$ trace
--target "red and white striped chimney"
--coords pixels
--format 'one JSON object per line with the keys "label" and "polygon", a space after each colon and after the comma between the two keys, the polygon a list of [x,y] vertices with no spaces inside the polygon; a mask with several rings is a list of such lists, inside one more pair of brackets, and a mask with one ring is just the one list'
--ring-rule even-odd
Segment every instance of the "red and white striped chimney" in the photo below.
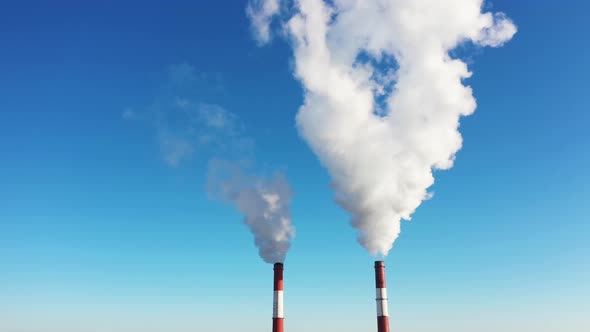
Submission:
{"label": "red and white striped chimney", "polygon": [[383,261],[376,261],[375,264],[376,295],[378,332],[389,332],[388,306],[387,301],[387,294],[385,272],[385,265]]}
{"label": "red and white striped chimney", "polygon": [[274,263],[274,285],[273,308],[273,332],[284,332],[284,327],[283,294],[283,271],[284,267],[283,263]]}

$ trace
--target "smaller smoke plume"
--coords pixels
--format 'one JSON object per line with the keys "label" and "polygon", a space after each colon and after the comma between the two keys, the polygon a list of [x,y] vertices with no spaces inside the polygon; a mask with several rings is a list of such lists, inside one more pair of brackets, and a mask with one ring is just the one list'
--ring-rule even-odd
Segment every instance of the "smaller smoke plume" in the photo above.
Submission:
{"label": "smaller smoke plume", "polygon": [[243,221],[253,234],[261,257],[267,263],[283,262],[290,247],[290,243],[295,235],[295,230],[291,222],[290,205],[293,194],[286,178],[280,173],[276,173],[272,176],[267,178],[245,173],[244,168],[238,164],[218,159],[211,159],[209,163],[207,189],[210,195],[234,206],[244,217]]}
{"label": "smaller smoke plume", "polygon": [[[204,95],[210,97],[224,91],[220,76],[203,73],[198,73],[191,64],[181,63],[170,67],[161,92],[146,110],[139,112],[132,108],[126,108],[121,115],[124,120],[143,123],[153,128],[162,157],[166,164],[174,168],[186,165],[189,160],[204,158],[208,159],[207,190],[211,196],[234,206],[244,217],[244,222],[253,234],[261,257],[268,263],[283,262],[295,233],[291,220],[289,206],[293,195],[285,175],[278,172],[269,177],[254,175],[250,167],[254,162],[255,141],[247,135],[245,127],[236,114],[215,103],[204,101]],[[272,5],[256,7],[261,10],[268,10],[269,14],[276,12]]]}

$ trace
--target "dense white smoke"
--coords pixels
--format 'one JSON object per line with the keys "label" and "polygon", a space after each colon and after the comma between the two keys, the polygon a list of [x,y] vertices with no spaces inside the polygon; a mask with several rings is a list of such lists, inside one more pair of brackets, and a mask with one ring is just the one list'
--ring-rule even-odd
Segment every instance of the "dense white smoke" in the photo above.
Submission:
{"label": "dense white smoke", "polygon": [[244,214],[244,222],[255,237],[255,243],[263,260],[269,263],[284,262],[286,254],[290,247],[290,242],[295,234],[295,230],[291,223],[290,208],[290,202],[293,194],[287,180],[282,174],[278,173],[268,178],[260,177],[244,173],[244,168],[234,163],[221,160],[214,159],[209,162],[208,189],[209,193],[216,197],[234,205],[240,213]]}
{"label": "dense white smoke", "polygon": [[[471,75],[465,63],[448,53],[463,43],[469,42],[482,46],[499,47],[515,34],[517,27],[503,14],[482,13],[483,0],[335,0],[327,2],[322,0],[296,0],[281,16],[294,51],[295,75],[304,86],[305,100],[297,115],[297,125],[301,134],[331,174],[336,201],[352,215],[352,224],[358,231],[358,241],[372,254],[387,255],[400,231],[400,219],[409,219],[421,202],[432,195],[426,190],[434,183],[432,169],[451,169],[457,151],[461,148],[462,138],[458,130],[460,117],[474,113],[476,103],[470,87],[463,85],[463,81]],[[263,20],[253,20],[252,25],[263,35],[267,35],[270,17],[265,15]],[[258,8],[265,8],[257,0]]]}

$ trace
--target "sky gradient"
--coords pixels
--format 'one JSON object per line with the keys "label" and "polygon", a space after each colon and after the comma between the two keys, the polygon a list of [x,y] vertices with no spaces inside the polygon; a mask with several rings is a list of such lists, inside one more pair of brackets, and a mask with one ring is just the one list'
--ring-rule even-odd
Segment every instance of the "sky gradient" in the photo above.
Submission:
{"label": "sky gradient", "polygon": [[[291,49],[278,37],[262,49],[253,41],[243,2],[227,1],[118,2],[82,3],[78,1],[22,1],[3,4],[0,14],[0,289],[0,332],[239,331],[250,332],[271,329],[272,267],[261,260],[241,216],[232,207],[210,198],[205,189],[208,160],[214,155],[250,155],[261,174],[283,169],[293,188],[292,218],[298,234],[285,262],[285,327],[292,332],[321,331],[328,327],[344,332],[375,330],[373,259],[356,241],[348,216],[333,202],[330,179],[293,124],[304,93],[292,74]],[[472,77],[468,81],[479,104],[475,114],[461,120],[464,143],[452,170],[435,172],[434,198],[423,203],[409,222],[402,222],[402,232],[386,261],[392,331],[419,332],[556,331],[581,332],[590,330],[590,273],[589,258],[590,138],[587,87],[590,53],[586,32],[588,5],[580,1],[529,3],[495,0],[492,9],[508,13],[520,30],[509,43],[498,49],[470,50]],[[170,163],[170,145],[162,145],[161,114],[169,114],[167,106],[179,96],[197,103],[219,107],[235,116],[235,127],[250,144],[220,148],[193,143],[193,151]],[[192,140],[181,119],[168,119],[175,137]]]}

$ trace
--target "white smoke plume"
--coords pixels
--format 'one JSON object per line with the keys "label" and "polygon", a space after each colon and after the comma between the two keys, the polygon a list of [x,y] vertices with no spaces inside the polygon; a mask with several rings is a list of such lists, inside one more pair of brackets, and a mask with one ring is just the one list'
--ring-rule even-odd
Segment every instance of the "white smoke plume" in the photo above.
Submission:
{"label": "white smoke plume", "polygon": [[[456,152],[462,147],[462,138],[458,130],[460,117],[472,114],[477,106],[471,90],[463,81],[472,75],[464,61],[450,57],[450,52],[464,43],[496,47],[501,46],[516,33],[516,26],[502,13],[495,14],[482,12],[483,0],[331,0],[294,0],[289,18],[282,23],[289,35],[294,54],[295,74],[304,87],[305,99],[297,115],[297,125],[301,134],[331,174],[336,202],[351,214],[351,223],[358,231],[358,240],[371,254],[386,256],[399,234],[401,218],[408,220],[419,205],[432,194],[426,190],[434,183],[433,170],[452,168]],[[264,22],[270,23],[272,18],[266,17]]]}
{"label": "white smoke plume", "polygon": [[267,178],[244,173],[244,168],[236,164],[222,160],[214,159],[209,161],[208,189],[209,193],[218,198],[235,206],[239,212],[244,215],[244,222],[255,237],[255,243],[263,260],[268,263],[284,262],[287,253],[290,247],[290,243],[295,235],[295,230],[291,222],[290,209],[290,204],[293,193],[285,177],[279,173]]}
{"label": "white smoke plume", "polygon": [[246,129],[238,115],[215,103],[202,101],[201,94],[211,95],[224,90],[220,77],[205,73],[198,73],[193,66],[187,63],[182,63],[171,66],[161,92],[146,110],[141,111],[128,107],[123,110],[121,117],[126,121],[137,121],[153,128],[162,157],[166,164],[174,168],[178,168],[187,164],[194,159],[208,159],[206,191],[212,196],[234,206],[244,217],[244,222],[253,234],[261,257],[268,263],[283,262],[295,234],[295,230],[291,222],[290,205],[293,193],[285,175],[279,172],[268,177],[257,175],[253,172],[255,145],[254,139],[246,134]]}
{"label": "white smoke plume", "polygon": [[254,34],[257,41],[261,44],[267,43],[271,39],[270,26],[273,17],[279,13],[280,9],[280,0],[253,0],[248,3],[246,12],[252,23]]}

